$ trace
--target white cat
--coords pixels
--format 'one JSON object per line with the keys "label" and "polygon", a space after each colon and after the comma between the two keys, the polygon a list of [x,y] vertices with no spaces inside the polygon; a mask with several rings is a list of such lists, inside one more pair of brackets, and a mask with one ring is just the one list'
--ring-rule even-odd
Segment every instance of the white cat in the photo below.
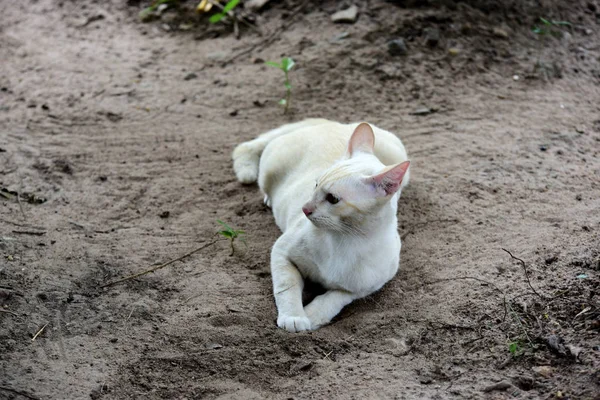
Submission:
{"label": "white cat", "polygon": [[[272,208],[276,223],[284,234],[275,242],[271,255],[271,268],[275,299],[278,311],[277,325],[291,332],[314,330],[328,323],[349,303],[377,291],[396,274],[399,266],[401,243],[397,230],[397,200],[409,177],[407,154],[401,141],[391,133],[365,123],[343,124],[321,119],[312,119],[280,127],[266,133],[251,141],[240,144],[233,152],[234,170],[239,181],[246,184],[258,181],[260,188],[265,195],[265,203]],[[302,302],[303,276],[319,283],[328,290],[303,308]]]}

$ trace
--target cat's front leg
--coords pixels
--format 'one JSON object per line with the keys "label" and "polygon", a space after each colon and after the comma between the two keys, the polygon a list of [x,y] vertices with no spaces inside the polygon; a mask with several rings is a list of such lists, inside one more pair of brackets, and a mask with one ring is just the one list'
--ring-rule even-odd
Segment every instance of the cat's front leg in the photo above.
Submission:
{"label": "cat's front leg", "polygon": [[271,256],[271,270],[273,282],[274,295],[278,313],[277,325],[281,328],[285,329],[290,332],[297,332],[311,330],[311,324],[304,310],[302,302],[302,293],[304,281],[298,270],[290,261],[287,255],[286,247],[281,237],[274,245]]}
{"label": "cat's front leg", "polygon": [[360,296],[358,296],[350,292],[339,290],[330,290],[325,293],[316,297],[311,303],[307,305],[304,309],[310,321],[312,330],[317,329],[322,326],[329,323],[344,307]]}

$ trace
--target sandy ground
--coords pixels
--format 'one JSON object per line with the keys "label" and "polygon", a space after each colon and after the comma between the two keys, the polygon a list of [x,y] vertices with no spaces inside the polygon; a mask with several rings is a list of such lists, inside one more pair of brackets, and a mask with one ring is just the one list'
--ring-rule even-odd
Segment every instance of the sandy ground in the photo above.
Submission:
{"label": "sandy ground", "polygon": [[[167,12],[159,22],[138,23],[139,2],[42,0],[5,3],[0,16],[0,313],[0,398],[6,399],[395,398],[404,399],[487,398],[595,398],[600,391],[599,289],[600,255],[600,5],[597,1],[513,2],[409,2],[403,7],[380,1],[363,2],[356,24],[332,24],[329,15],[351,3],[276,1],[260,14],[256,24],[266,32],[280,32],[268,40],[244,29],[238,41],[225,26],[209,28],[203,19],[190,30],[180,31],[177,12]],[[399,274],[381,292],[347,307],[334,323],[313,333],[291,334],[276,328],[268,254],[279,233],[257,188],[236,183],[229,155],[235,145],[277,125],[309,117],[323,117],[346,122],[367,120],[400,135],[413,162],[411,182],[399,204],[399,228],[404,240]],[[233,256],[223,241],[156,272],[102,289],[106,283],[178,257],[214,239],[219,219],[247,232],[247,247],[239,243]],[[293,112],[284,116],[277,102],[284,90],[280,73],[261,62],[292,56]],[[539,16],[574,22],[568,33],[538,41],[530,29]],[[402,36],[409,48],[405,56],[390,56],[386,42]],[[439,28],[442,38],[433,48],[425,43],[429,28]],[[424,106],[433,113],[417,115]]]}

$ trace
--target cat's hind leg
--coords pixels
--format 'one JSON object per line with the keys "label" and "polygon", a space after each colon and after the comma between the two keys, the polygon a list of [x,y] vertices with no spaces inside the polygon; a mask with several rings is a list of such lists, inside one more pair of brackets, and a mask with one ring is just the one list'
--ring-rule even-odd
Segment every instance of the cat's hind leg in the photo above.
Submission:
{"label": "cat's hind leg", "polygon": [[285,125],[267,132],[253,140],[242,143],[235,148],[232,154],[234,171],[238,180],[242,183],[249,184],[257,181],[259,172],[260,157],[266,146],[273,140],[279,137],[290,133],[298,129],[310,126],[314,126],[328,122],[322,119],[307,119],[307,120]]}
{"label": "cat's hind leg", "polygon": [[330,290],[325,293],[316,297],[312,302],[307,305],[304,309],[311,323],[311,329],[315,330],[324,325],[328,324],[343,308],[354,300],[360,297],[350,292],[339,290]]}
{"label": "cat's hind leg", "polygon": [[278,312],[277,325],[281,328],[285,329],[290,332],[297,332],[309,330],[311,329],[310,321],[304,310],[302,302],[302,293],[304,281],[298,270],[290,261],[287,257],[287,253],[285,243],[285,239],[282,235],[274,245],[271,256],[271,268],[273,283],[274,296]]}

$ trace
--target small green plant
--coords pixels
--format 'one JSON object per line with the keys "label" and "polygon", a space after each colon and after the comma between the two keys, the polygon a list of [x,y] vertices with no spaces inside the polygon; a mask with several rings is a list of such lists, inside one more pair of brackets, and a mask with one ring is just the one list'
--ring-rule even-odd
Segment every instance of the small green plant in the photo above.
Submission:
{"label": "small green plant", "polygon": [[284,106],[284,113],[287,113],[289,109],[291,101],[291,93],[292,87],[289,80],[289,71],[294,67],[295,63],[293,59],[289,57],[286,57],[281,60],[281,63],[271,62],[273,61],[268,61],[264,64],[275,67],[283,71],[285,78],[284,85],[286,89],[286,93],[285,98],[280,100],[279,103],[280,105]]}
{"label": "small green plant", "polygon": [[539,35],[546,35],[550,34],[554,36],[559,36],[561,33],[560,27],[567,26],[571,26],[571,22],[562,21],[558,21],[548,20],[544,18],[540,17],[540,21],[542,22],[543,26],[537,26],[537,25],[532,28],[532,32]]}
{"label": "small green plant", "polygon": [[210,17],[209,22],[214,24],[219,22],[231,11],[237,6],[240,0],[231,0],[227,2],[225,6],[223,6],[221,12],[215,14]]}
{"label": "small green plant", "polygon": [[224,229],[217,232],[217,234],[222,236],[226,238],[230,241],[231,249],[230,256],[234,254],[234,242],[237,238],[246,245],[245,237],[242,235],[245,235],[245,232],[241,230],[235,230],[227,224],[221,220],[217,220],[218,223],[222,225]]}
{"label": "small green plant", "polygon": [[[571,26],[571,23],[564,21],[558,21],[550,20],[540,17],[541,24],[540,26],[536,25],[532,28],[532,32],[537,35],[541,39],[551,36],[558,37],[562,35],[562,28]],[[560,67],[556,62],[546,63],[541,61],[542,47],[543,40],[540,40],[537,59],[534,65],[534,74],[539,73],[547,80],[552,76],[561,77],[561,72]]]}
{"label": "small green plant", "polygon": [[510,353],[515,357],[519,355],[523,352],[523,348],[520,342],[521,341],[513,341],[508,344],[508,348]]}

